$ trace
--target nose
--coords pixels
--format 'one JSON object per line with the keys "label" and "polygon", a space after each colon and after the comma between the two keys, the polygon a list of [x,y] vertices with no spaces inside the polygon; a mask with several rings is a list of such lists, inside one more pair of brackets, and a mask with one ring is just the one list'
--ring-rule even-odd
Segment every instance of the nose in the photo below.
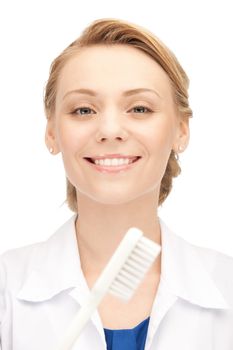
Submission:
{"label": "nose", "polygon": [[126,126],[123,119],[124,118],[126,118],[118,113],[111,111],[107,112],[100,115],[97,123],[96,140],[97,142],[116,141],[114,140],[122,141],[126,141],[128,137],[128,133],[126,129]]}

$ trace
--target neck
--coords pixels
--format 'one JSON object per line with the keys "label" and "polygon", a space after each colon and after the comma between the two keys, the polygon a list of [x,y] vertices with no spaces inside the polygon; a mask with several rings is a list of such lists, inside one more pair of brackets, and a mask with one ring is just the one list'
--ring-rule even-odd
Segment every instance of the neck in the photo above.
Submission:
{"label": "neck", "polygon": [[[148,194],[133,201],[118,205],[112,205],[99,203],[79,193],[78,198],[78,218],[76,221],[76,232],[81,262],[84,273],[98,274],[107,263],[127,231],[131,227],[136,227],[143,231],[144,235],[155,242],[161,245],[161,237],[159,221],[157,215],[157,208],[155,194]],[[155,266],[156,272],[159,273],[160,267],[159,259],[156,259],[157,263]]]}

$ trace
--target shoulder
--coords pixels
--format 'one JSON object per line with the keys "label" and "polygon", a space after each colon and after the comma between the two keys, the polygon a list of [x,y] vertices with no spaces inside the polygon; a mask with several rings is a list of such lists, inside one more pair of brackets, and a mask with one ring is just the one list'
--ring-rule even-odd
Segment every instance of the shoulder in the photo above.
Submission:
{"label": "shoulder", "polygon": [[72,216],[52,233],[48,239],[28,245],[6,251],[0,255],[0,282],[2,286],[6,282],[9,289],[17,289],[22,283],[30,274],[32,270],[44,269],[45,270],[49,268],[49,266],[59,260],[62,254],[65,249],[70,250],[70,246],[74,244],[74,224],[75,216]]}
{"label": "shoulder", "polygon": [[24,278],[27,274],[27,271],[30,265],[30,260],[38,244],[34,244],[32,245],[23,247],[9,250],[0,255],[0,331],[2,325],[4,321],[11,303],[10,298],[15,295],[21,286]]}
{"label": "shoulder", "polygon": [[218,277],[216,276],[222,275],[222,273],[231,275],[233,272],[233,257],[224,253],[210,248],[198,246],[193,244],[189,243],[193,248],[194,249],[205,266],[212,275],[214,277]]}
{"label": "shoulder", "polygon": [[163,252],[162,256],[163,270],[166,275],[165,277],[169,279],[175,290],[179,290],[181,295],[185,290],[192,300],[199,300],[202,305],[214,305],[221,304],[221,298],[233,311],[233,257],[227,255],[219,251],[209,248],[196,245],[182,237],[172,230],[160,219],[161,225]]}
{"label": "shoulder", "polygon": [[192,245],[193,249],[195,250],[203,265],[203,267],[209,274],[211,278],[230,306],[233,308],[233,257],[216,250],[211,249],[209,248]]}
{"label": "shoulder", "polygon": [[8,250],[0,255],[0,282],[1,286],[7,283],[8,285],[17,283],[17,280],[22,276],[26,275],[30,267],[30,262],[32,261],[36,251],[44,242],[39,242],[29,245],[18,248]]}

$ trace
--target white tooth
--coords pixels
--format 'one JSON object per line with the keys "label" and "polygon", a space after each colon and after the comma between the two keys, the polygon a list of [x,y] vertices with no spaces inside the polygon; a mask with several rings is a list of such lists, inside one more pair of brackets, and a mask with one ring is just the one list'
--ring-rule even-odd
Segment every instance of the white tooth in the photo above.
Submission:
{"label": "white tooth", "polygon": [[130,159],[119,159],[113,158],[115,159],[104,159],[96,160],[94,161],[96,165],[107,166],[117,166],[124,165],[128,164],[132,162]]}
{"label": "white tooth", "polygon": [[109,159],[104,159],[104,165],[108,166],[112,165],[112,161]]}
{"label": "white tooth", "polygon": [[129,163],[129,159],[121,159],[120,162],[121,165],[125,165]]}
{"label": "white tooth", "polygon": [[[112,165],[122,165],[126,164],[124,159],[113,159],[112,161]],[[126,158],[127,164],[128,162]]]}
{"label": "white tooth", "polygon": [[128,163],[128,160],[126,159],[112,159],[112,166],[113,166],[116,165],[114,166],[124,165]]}
{"label": "white tooth", "polygon": [[111,165],[114,166],[121,164],[121,159],[112,159],[111,161]]}

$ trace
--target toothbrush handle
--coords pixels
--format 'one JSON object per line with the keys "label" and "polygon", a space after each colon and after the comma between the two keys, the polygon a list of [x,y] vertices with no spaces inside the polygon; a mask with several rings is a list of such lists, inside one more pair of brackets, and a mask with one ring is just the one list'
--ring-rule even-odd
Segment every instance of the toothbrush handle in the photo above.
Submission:
{"label": "toothbrush handle", "polygon": [[95,293],[92,289],[92,291],[85,303],[78,312],[71,322],[61,342],[55,350],[70,350],[88,321],[91,317],[91,316],[98,306],[104,295],[104,293]]}

